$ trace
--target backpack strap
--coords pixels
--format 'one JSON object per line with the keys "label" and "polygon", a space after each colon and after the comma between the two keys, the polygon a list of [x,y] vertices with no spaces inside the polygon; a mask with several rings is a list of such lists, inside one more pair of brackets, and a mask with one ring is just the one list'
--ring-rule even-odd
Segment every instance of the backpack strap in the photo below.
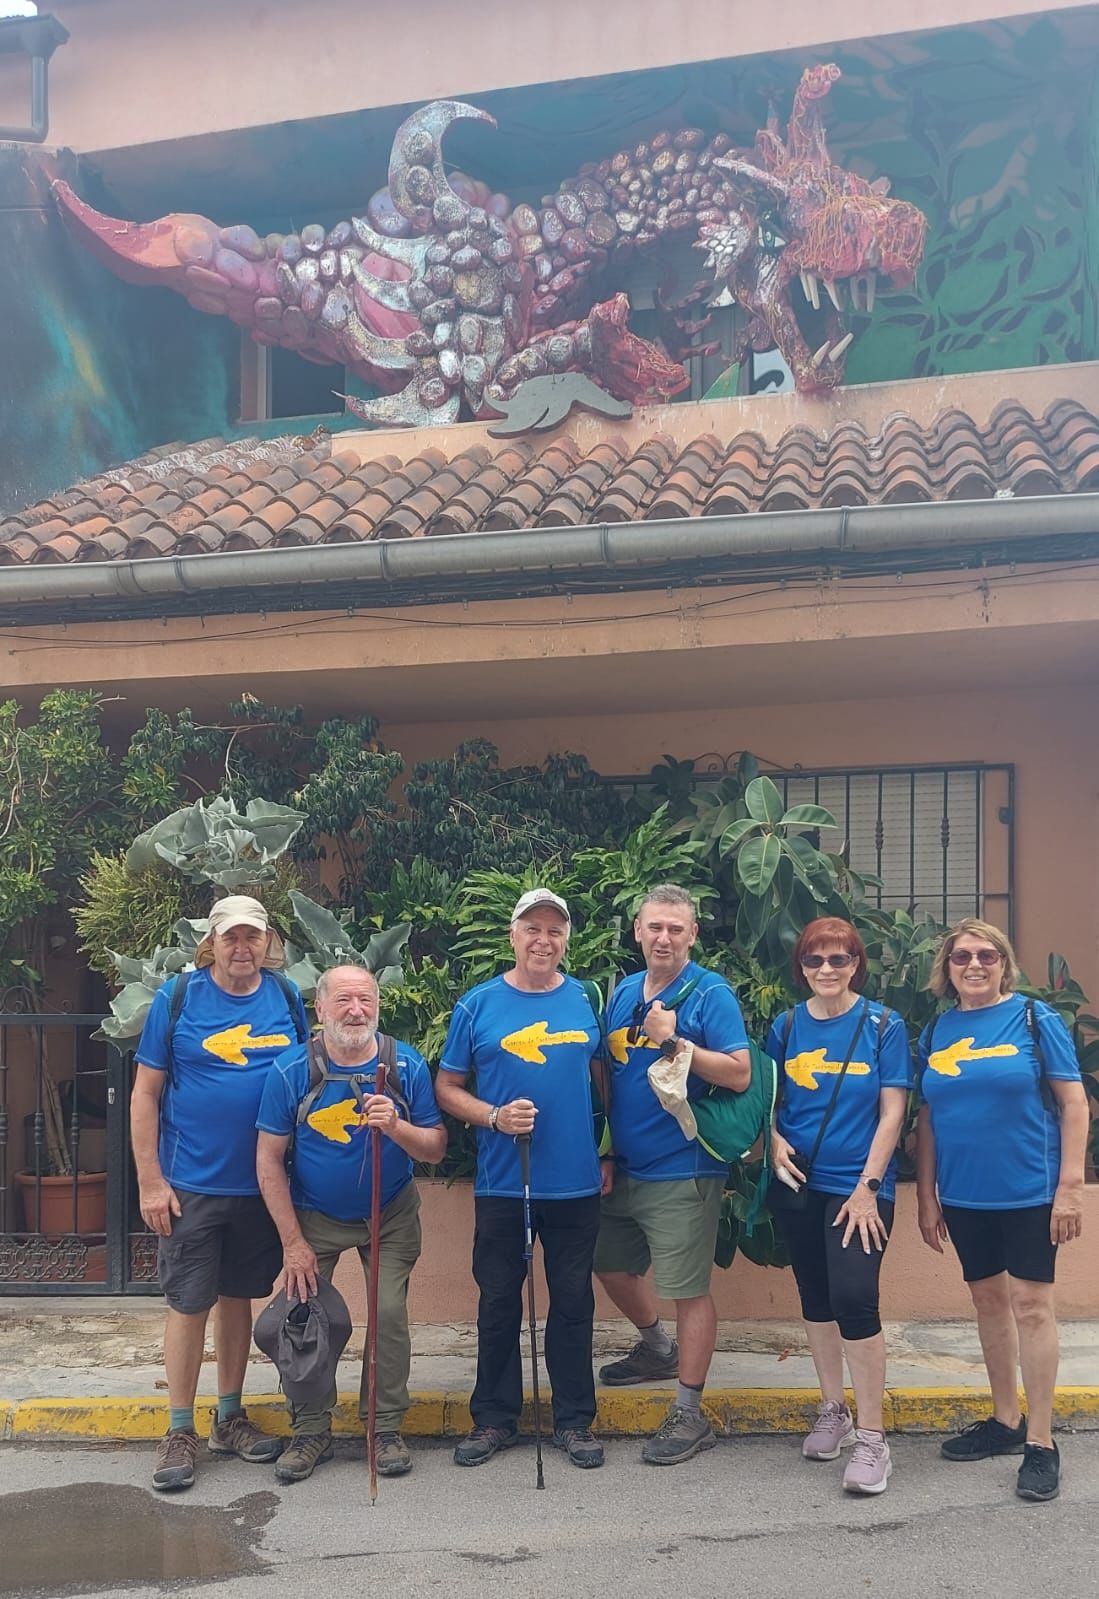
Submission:
{"label": "backpack strap", "polygon": [[[373,1094],[377,1072],[361,1071],[351,1073],[333,1072],[320,1034],[313,1034],[308,1041],[309,1082],[306,1093],[299,1103],[296,1115],[296,1127],[302,1126],[312,1112],[327,1083],[335,1081],[350,1088],[360,1109],[365,1099],[364,1086]],[[389,1035],[377,1033],[378,1058],[383,1068],[383,1091],[392,1098],[404,1120],[411,1122],[410,1104],[401,1087],[397,1058],[396,1040]]]}
{"label": "backpack strap", "polygon": [[194,974],[192,970],[181,972],[174,978],[168,1000],[168,1020],[166,1042],[170,1079],[174,1069],[173,1037],[182,1012],[189,981]]}
{"label": "backpack strap", "polygon": [[304,1044],[309,1036],[307,1026],[303,1032],[302,1006],[300,993],[291,981],[282,971],[274,968],[265,968],[276,983],[284,997],[297,1034],[298,1044]]}
{"label": "backpack strap", "polygon": [[[609,1067],[609,1049],[605,1010],[598,985],[593,979],[577,979],[588,1000],[599,1033],[599,1049],[592,1055],[589,1065],[598,1153],[601,1157],[611,1154],[610,1129],[611,1073]],[[601,1116],[603,1125],[598,1124]]]}
{"label": "backpack strap", "polygon": [[1037,1061],[1040,1095],[1045,1108],[1058,1114],[1057,1103],[1050,1086],[1047,1074],[1045,1057],[1041,1040],[1040,1027],[1034,999],[1026,996],[1025,1003],[1025,1019],[1027,1028],[1032,1040]]}

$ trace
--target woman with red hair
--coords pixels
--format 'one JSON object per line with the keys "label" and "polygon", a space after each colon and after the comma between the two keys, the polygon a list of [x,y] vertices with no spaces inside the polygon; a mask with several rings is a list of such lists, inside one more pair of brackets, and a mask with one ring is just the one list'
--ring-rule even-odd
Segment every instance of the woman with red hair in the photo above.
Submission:
{"label": "woman with red hair", "polygon": [[[913,1070],[906,1030],[900,1017],[861,995],[867,969],[866,949],[855,927],[840,918],[819,918],[804,928],[791,957],[795,982],[811,990],[808,998],[773,1023],[766,1047],[781,1069],[780,1100],[772,1136],[772,1154],[777,1181],[775,1217],[789,1250],[822,1399],[816,1421],[802,1448],[806,1459],[835,1460],[844,1447],[854,1446],[842,1483],[848,1492],[877,1495],[886,1489],[892,1467],[883,1425],[885,1350],[879,1312],[878,1279],[894,1211],[895,1153]],[[845,1354],[857,1403],[857,1429],[845,1399],[843,1366]]]}

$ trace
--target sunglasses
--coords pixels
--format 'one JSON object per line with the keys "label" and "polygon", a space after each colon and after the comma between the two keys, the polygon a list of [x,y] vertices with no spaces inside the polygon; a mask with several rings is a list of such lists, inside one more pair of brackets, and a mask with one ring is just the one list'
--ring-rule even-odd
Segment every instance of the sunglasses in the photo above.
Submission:
{"label": "sunglasses", "polygon": [[848,953],[837,953],[828,955],[810,954],[803,957],[801,961],[803,968],[814,971],[819,970],[826,965],[830,968],[836,970],[842,970],[856,963],[857,957]]}
{"label": "sunglasses", "polygon": [[948,957],[951,965],[960,968],[968,967],[975,959],[983,968],[990,968],[1001,962],[1003,958],[1000,952],[989,948],[985,948],[974,952],[966,951],[952,951]]}

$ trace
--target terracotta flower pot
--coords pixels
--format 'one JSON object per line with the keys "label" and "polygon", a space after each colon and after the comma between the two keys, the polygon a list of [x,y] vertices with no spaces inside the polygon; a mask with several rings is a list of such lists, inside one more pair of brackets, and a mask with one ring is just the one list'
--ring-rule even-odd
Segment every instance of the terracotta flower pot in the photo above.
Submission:
{"label": "terracotta flower pot", "polygon": [[104,1234],[106,1225],[106,1172],[79,1173],[76,1179],[76,1207],[74,1224],[73,1178],[69,1176],[45,1176],[41,1178],[41,1199],[40,1222],[36,1197],[36,1176],[32,1171],[15,1172],[15,1181],[22,1194],[25,1232],[39,1231],[48,1236]]}

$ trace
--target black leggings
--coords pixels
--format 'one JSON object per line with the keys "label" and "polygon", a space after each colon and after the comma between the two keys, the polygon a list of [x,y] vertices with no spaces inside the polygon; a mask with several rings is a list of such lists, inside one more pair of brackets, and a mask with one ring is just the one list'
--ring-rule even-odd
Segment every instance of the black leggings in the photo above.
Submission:
{"label": "black leggings", "polygon": [[[845,1250],[841,1242],[844,1229],[832,1226],[845,1198],[809,1189],[805,1210],[775,1213],[775,1220],[789,1250],[805,1321],[817,1323],[837,1322],[843,1340],[854,1341],[870,1338],[882,1331],[879,1310],[879,1276],[883,1252],[873,1248],[868,1256],[856,1231]],[[878,1198],[878,1211],[886,1230],[891,1232],[895,1203]]]}

